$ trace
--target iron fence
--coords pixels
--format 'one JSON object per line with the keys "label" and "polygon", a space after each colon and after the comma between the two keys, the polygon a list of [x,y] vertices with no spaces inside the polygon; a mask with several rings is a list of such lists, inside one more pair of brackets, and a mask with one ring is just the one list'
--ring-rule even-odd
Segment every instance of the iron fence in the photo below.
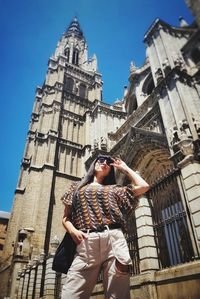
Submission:
{"label": "iron fence", "polygon": [[131,275],[136,275],[140,273],[140,269],[138,244],[137,230],[136,223],[136,219],[134,214],[132,217],[131,216],[127,222],[127,232],[125,235],[128,245],[130,254],[132,261],[132,266],[130,267],[130,271]]}
{"label": "iron fence", "polygon": [[175,170],[153,185],[148,193],[148,197],[152,213],[154,231],[160,268],[164,268],[182,263],[191,261],[195,259],[195,251],[192,241],[194,237],[192,233],[189,214],[185,204],[186,202],[184,196],[184,192],[180,193],[178,184],[179,174],[179,169]]}

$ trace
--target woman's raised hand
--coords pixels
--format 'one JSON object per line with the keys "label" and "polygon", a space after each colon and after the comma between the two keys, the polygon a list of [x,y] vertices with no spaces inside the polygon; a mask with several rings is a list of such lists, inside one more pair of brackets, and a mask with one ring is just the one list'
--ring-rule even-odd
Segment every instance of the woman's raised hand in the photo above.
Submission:
{"label": "woman's raised hand", "polygon": [[119,158],[111,158],[113,159],[113,163],[109,164],[111,165],[115,168],[119,170],[119,171],[126,172],[128,168],[127,164]]}
{"label": "woman's raised hand", "polygon": [[121,171],[128,177],[131,182],[131,183],[133,186],[135,195],[138,196],[148,191],[149,187],[148,183],[137,173],[134,171],[124,162],[119,158],[111,158],[113,159],[113,163],[111,165],[120,171]]}

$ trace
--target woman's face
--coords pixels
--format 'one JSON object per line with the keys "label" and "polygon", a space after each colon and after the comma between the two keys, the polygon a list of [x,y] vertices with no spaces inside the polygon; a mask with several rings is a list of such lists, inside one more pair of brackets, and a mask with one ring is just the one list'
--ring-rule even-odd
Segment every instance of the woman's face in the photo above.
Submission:
{"label": "woman's face", "polygon": [[106,159],[98,159],[95,164],[95,173],[96,175],[99,174],[104,177],[106,177],[109,173],[111,169],[111,167],[107,161]]}

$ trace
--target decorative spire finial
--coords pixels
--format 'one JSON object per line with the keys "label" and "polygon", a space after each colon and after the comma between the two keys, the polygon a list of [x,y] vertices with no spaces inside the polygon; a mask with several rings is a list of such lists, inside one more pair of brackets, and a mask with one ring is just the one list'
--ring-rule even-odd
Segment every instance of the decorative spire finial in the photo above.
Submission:
{"label": "decorative spire finial", "polygon": [[179,17],[180,27],[188,27],[189,25],[182,16]]}
{"label": "decorative spire finial", "polygon": [[65,36],[69,37],[71,36],[78,37],[80,39],[84,39],[83,33],[82,31],[76,15],[75,15],[73,19],[67,29],[65,33]]}
{"label": "decorative spire finial", "polygon": [[136,71],[137,69],[137,68],[134,61],[131,61],[130,66],[130,72],[132,73]]}

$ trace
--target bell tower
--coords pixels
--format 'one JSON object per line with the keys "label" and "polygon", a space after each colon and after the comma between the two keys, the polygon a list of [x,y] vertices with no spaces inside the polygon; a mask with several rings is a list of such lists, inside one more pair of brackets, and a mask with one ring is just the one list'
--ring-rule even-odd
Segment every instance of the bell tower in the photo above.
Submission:
{"label": "bell tower", "polygon": [[[89,156],[91,144],[89,143],[86,118],[97,102],[101,102],[102,86],[101,74],[97,72],[97,60],[95,55],[88,60],[88,47],[77,18],[74,18],[58,43],[54,54],[49,60],[45,80],[43,86],[37,88],[27,138],[14,200],[13,207],[8,229],[3,259],[9,271],[4,271],[4,281],[11,275],[11,281],[16,281],[17,274],[30,259],[41,254],[48,254],[51,237],[57,235],[61,238],[63,233],[61,223],[63,208],[60,198],[72,181],[80,180],[84,173],[84,163]],[[11,299],[15,291],[15,284],[11,285]]]}
{"label": "bell tower", "polygon": [[[19,177],[15,193],[12,211],[8,227],[7,235],[2,260],[3,271],[0,271],[0,286],[2,294],[11,298],[15,298],[17,287],[17,277],[22,269],[31,267],[32,260],[45,260],[51,248],[51,240],[58,237],[61,241],[64,231],[61,223],[63,212],[63,206],[60,198],[73,182],[81,180],[85,173],[85,169],[91,155],[100,152],[109,152],[113,142],[109,140],[109,132],[113,132],[123,124],[126,118],[126,114],[122,102],[111,105],[102,102],[102,78],[97,67],[97,59],[95,54],[88,59],[88,49],[86,41],[76,16],[61,37],[53,54],[49,59],[45,80],[43,85],[36,88],[36,92],[24,153],[22,159]],[[41,280],[41,297],[46,268],[44,264]]]}

